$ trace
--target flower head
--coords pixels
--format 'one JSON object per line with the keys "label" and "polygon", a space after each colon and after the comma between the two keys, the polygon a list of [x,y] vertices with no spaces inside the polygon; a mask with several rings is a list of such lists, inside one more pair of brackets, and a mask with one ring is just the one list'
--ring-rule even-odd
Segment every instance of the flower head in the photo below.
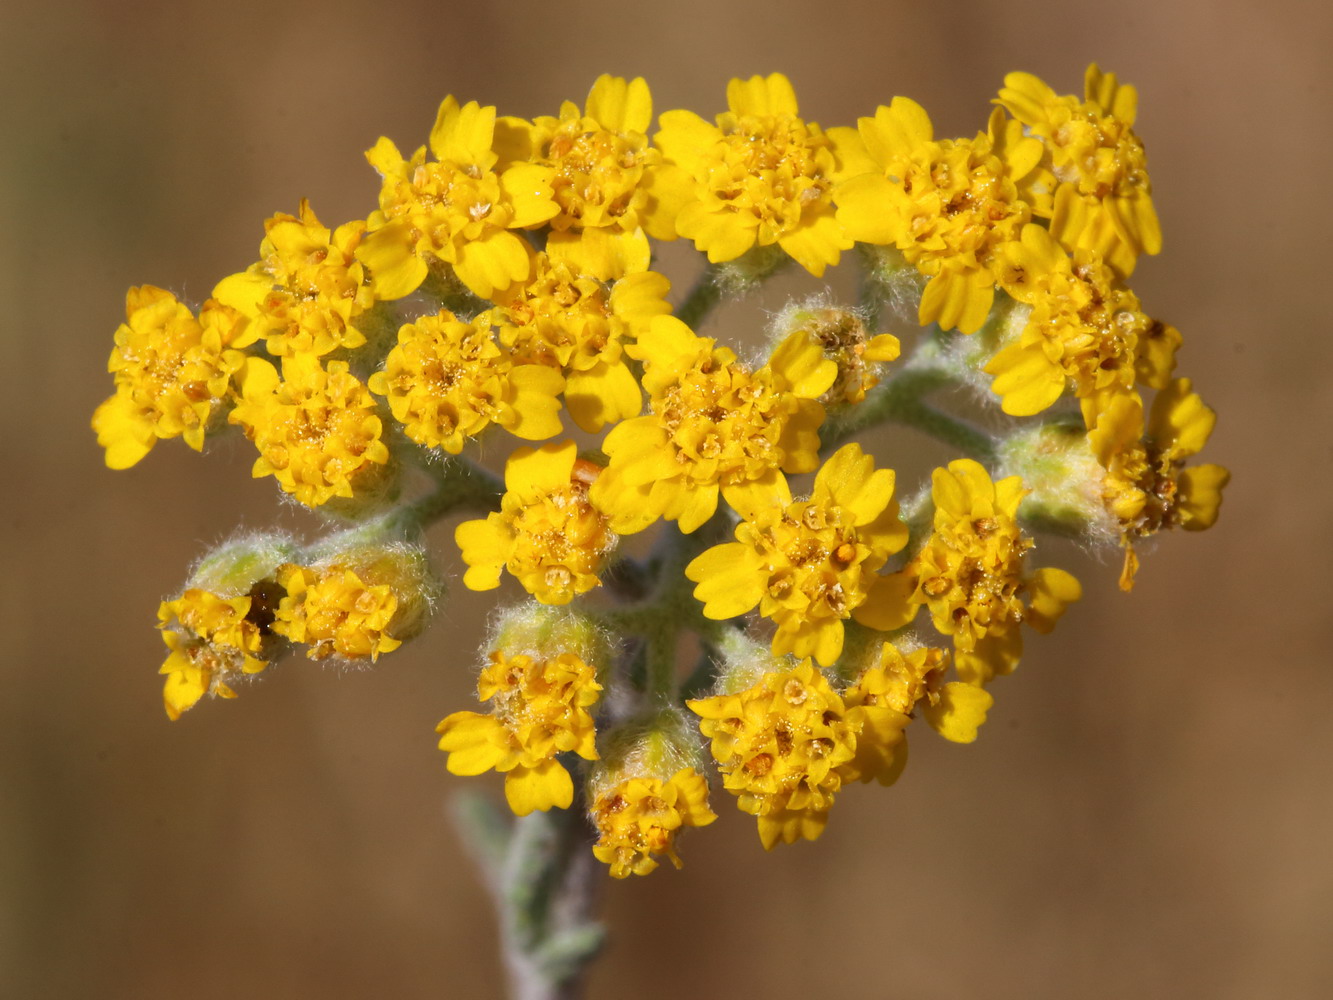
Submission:
{"label": "flower head", "polygon": [[569,807],[573,799],[573,783],[568,771],[555,758],[558,753],[573,752],[587,760],[597,760],[594,723],[588,709],[598,701],[602,688],[596,679],[596,669],[571,651],[546,656],[536,653],[507,653],[492,651],[490,664],[481,673],[477,687],[481,701],[491,703],[490,714],[461,711],[446,717],[438,726],[440,749],[449,753],[447,769],[457,775],[476,775],[492,769],[506,774],[504,794],[516,815],[526,815],[534,810]]}
{"label": "flower head", "polygon": [[223,279],[213,291],[216,297],[251,320],[253,334],[265,337],[269,353],[280,356],[300,352],[321,355],[362,346],[367,339],[355,326],[357,318],[374,304],[374,296],[354,252],[365,230],[365,222],[349,222],[332,232],[321,224],[306,200],[301,201],[299,217],[280,212],[266,221],[259,261],[244,272]]}
{"label": "flower head", "polygon": [[127,469],[143,458],[160,439],[182,437],[194,450],[202,450],[205,434],[233,399],[231,380],[246,362],[242,349],[252,344],[257,337],[238,313],[213,299],[205,303],[198,318],[169,291],[149,285],[131,288],[126,297],[126,322],[118,327],[108,369],[115,377],[116,393],[97,408],[91,421],[110,469]]}
{"label": "flower head", "polygon": [[616,878],[648,874],[658,867],[657,855],[665,855],[678,870],[683,865],[675,849],[675,839],[681,828],[708,825],[718,817],[708,806],[708,780],[693,768],[683,768],[665,780],[646,776],[627,777],[597,793],[591,809],[592,819],[599,835],[593,850],[595,857],[609,866],[611,875]]}
{"label": "flower head", "polygon": [[981,327],[993,304],[996,258],[1004,244],[1017,239],[1032,210],[1019,189],[1036,165],[1042,151],[1036,141],[1019,137],[1004,127],[1001,115],[992,116],[988,131],[970,140],[934,140],[933,127],[924,109],[908,98],[896,97],[888,107],[881,106],[873,118],[860,118],[859,130],[875,169],[849,179],[835,191],[839,221],[853,238],[871,244],[896,246],[910,263],[930,278],[921,297],[919,321],[972,334]]}
{"label": "flower head", "polygon": [[560,208],[551,198],[551,169],[534,163],[514,163],[496,172],[498,155],[492,149],[495,127],[495,109],[471,102],[461,107],[451,95],[442,103],[428,144],[435,159],[428,161],[425,146],[405,160],[393,142],[383,137],[365,156],[383,177],[378,210],[367,220],[369,232],[355,253],[371,270],[373,287],[381,299],[398,299],[419,287],[434,262],[447,263],[468,288],[483,298],[515,281],[525,280],[529,272],[529,251],[523,240],[510,230],[537,226],[559,214]]}
{"label": "flower head", "polygon": [[817,473],[811,498],[794,502],[783,481],[774,494],[740,509],[742,520],[736,529],[737,541],[715,546],[697,557],[686,569],[686,576],[697,583],[695,597],[705,602],[704,615],[721,620],[745,613],[757,605],[761,614],[777,623],[772,651],[813,657],[823,665],[830,665],[842,654],[844,623],[866,600],[876,571],[907,542],[907,527],[898,519],[893,470],[875,470],[873,459],[851,443],[834,454]]}
{"label": "flower head", "polygon": [[553,436],[561,430],[558,395],[564,383],[559,372],[543,365],[516,365],[495,340],[488,311],[466,322],[445,309],[403,326],[382,370],[370,376],[369,390],[388,398],[389,407],[409,438],[428,448],[440,448],[454,455],[461,452],[468,438],[475,437],[494,422],[522,439],[537,440]]}
{"label": "flower head", "polygon": [[500,511],[490,513],[487,518],[462,522],[454,533],[468,568],[463,581],[472,590],[488,590],[498,586],[502,568],[507,568],[540,603],[561,605],[600,585],[599,573],[605,557],[617,544],[617,536],[609,530],[607,519],[588,499],[589,486],[596,478],[600,468],[578,458],[576,445],[571,441],[544,445],[540,449],[518,448],[508,459],[505,472],[506,488]]}
{"label": "flower head", "polygon": [[774,353],[768,364],[756,371],[738,362],[733,352],[697,335],[673,316],[657,317],[629,353],[647,362],[642,384],[649,393],[652,414],[622,421],[608,433],[603,446],[610,463],[590,492],[593,501],[611,517],[612,528],[623,535],[644,529],[659,517],[678,521],[681,531],[692,532],[714,514],[720,494],[740,510],[749,494],[767,496],[786,483],[782,473],[811,471],[817,463],[818,429],[825,411],[815,399],[833,383],[837,365],[822,357],[819,348],[803,337],[789,337]]}
{"label": "flower head", "polygon": [[391,455],[381,438],[383,427],[376,402],[365,385],[352,374],[346,361],[330,361],[325,368],[313,354],[296,354],[282,358],[281,374],[267,361],[250,357],[238,380],[242,397],[228,418],[241,425],[260,453],[253,466],[252,476],[274,475],[282,489],[309,507],[319,506],[336,497],[349,499],[382,483]]}
{"label": "flower head", "polygon": [[170,654],[159,672],[165,675],[164,702],[167,714],[174,722],[206,694],[226,698],[237,697],[230,685],[244,677],[262,672],[267,666],[274,645],[269,632],[276,591],[261,582],[250,593],[228,599],[198,588],[187,589],[179,598],[161,603],[158,613],[159,627]]}
{"label": "flower head", "polygon": [[1077,397],[1088,402],[1094,415],[1115,397],[1132,394],[1136,380],[1161,388],[1169,375],[1180,338],[1174,328],[1155,322],[1143,312],[1138,299],[1103,262],[1095,251],[1077,248],[1071,258],[1045,228],[1031,223],[1024,227],[1020,242],[1006,244],[1000,280],[1010,295],[1032,308],[1019,337],[1002,348],[984,368],[996,377],[991,388],[1001,397],[1004,412],[1025,417],[1042,411],[1059,399],[1068,382]]}
{"label": "flower head", "polygon": [[399,610],[399,596],[389,584],[369,584],[352,568],[335,563],[315,567],[287,564],[278,570],[278,582],[285,591],[275,611],[273,631],[295,642],[309,645],[308,658],[319,660],[334,656],[350,660],[377,659],[379,655],[398,648],[402,641],[390,634]]}
{"label": "flower head", "polygon": [[1133,129],[1138,104],[1135,87],[1119,84],[1114,74],[1104,74],[1094,63],[1086,71],[1084,98],[1057,94],[1047,83],[1029,73],[1008,73],[997,101],[1044,144],[1043,186],[1054,190],[1053,210],[1036,212],[1051,218],[1051,232],[1067,249],[1084,248],[1096,251],[1122,275],[1130,274],[1140,253],[1157,254],[1161,248],[1161,228],[1152,200],[1143,144]]}
{"label": "flower head", "polygon": [[819,398],[824,405],[856,404],[864,401],[867,392],[878,384],[884,364],[898,358],[901,348],[898,338],[886,333],[871,336],[862,315],[855,311],[831,306],[822,297],[802,303],[794,303],[780,313],[774,325],[780,336],[787,336],[799,331],[819,348],[823,355],[837,366],[836,382]]}
{"label": "flower head", "polygon": [[687,706],[701,718],[700,730],[711,742],[711,752],[723,776],[724,788],[738,796],[738,807],[758,818],[759,834],[765,849],[800,839],[817,840],[824,828],[835,797],[843,782],[843,767],[855,759],[858,735],[864,724],[864,709],[849,708],[808,659],[794,667],[766,672],[751,686],[738,692],[688,701]]}
{"label": "flower head", "polygon": [[1049,567],[1028,573],[1023,556],[1034,544],[1018,527],[1017,510],[1026,490],[1016,475],[994,483],[982,465],[965,458],[933,472],[931,496],[935,507],[932,532],[919,552],[902,572],[881,578],[871,601],[872,614],[863,613],[862,620],[877,628],[896,628],[909,622],[918,606],[927,606],[936,630],[953,638],[959,675],[966,681],[984,682],[996,673],[1012,671],[1021,651],[1020,624],[1024,622],[1042,632],[1050,630],[1067,605],[1081,596],[1078,582],[1064,570]]}
{"label": "flower head", "polygon": [[661,151],[652,147],[646,135],[652,120],[652,102],[648,84],[640,77],[630,81],[604,74],[594,82],[583,110],[572,102],[564,102],[557,117],[541,116],[530,122],[507,117],[496,122],[507,161],[535,163],[550,170],[552,197],[560,210],[550,221],[547,249],[551,255],[603,280],[646,269],[650,255],[646,234],[658,239],[675,239],[673,193],[688,183],[677,168],[663,166]]}
{"label": "flower head", "polygon": [[691,111],[679,110],[664,112],[656,139],[668,162],[682,168],[694,181],[693,195],[680,210],[676,223],[677,233],[689,239],[715,263],[734,260],[752,248],[776,245],[817,277],[853,244],[837,224],[831,199],[832,186],[840,177],[838,158],[844,146],[856,143],[851,129],[824,130],[800,118],[794,90],[785,75],[730,80],[727,90],[728,112],[718,115],[713,126]]}
{"label": "flower head", "polygon": [[496,295],[495,321],[500,327],[501,342],[508,348],[515,364],[537,364],[559,369],[565,378],[564,400],[572,418],[581,429],[594,433],[609,423],[638,415],[642,407],[642,392],[628,365],[625,349],[656,316],[671,312],[665,297],[671,285],[664,276],[648,270],[624,276],[609,285],[570,262],[556,260],[543,253],[536,256],[532,277]]}
{"label": "flower head", "polygon": [[1103,483],[1103,500],[1120,527],[1125,559],[1119,586],[1130,590],[1138,563],[1133,546],[1135,541],[1158,531],[1177,526],[1193,531],[1209,529],[1218,517],[1222,491],[1229,481],[1231,473],[1221,465],[1205,464],[1185,468],[1185,461],[1204,447],[1216,422],[1215,414],[1192,389],[1190,379],[1175,379],[1156,396],[1145,428],[1142,402],[1137,395],[1116,399],[1098,418],[1087,439],[1106,474]]}

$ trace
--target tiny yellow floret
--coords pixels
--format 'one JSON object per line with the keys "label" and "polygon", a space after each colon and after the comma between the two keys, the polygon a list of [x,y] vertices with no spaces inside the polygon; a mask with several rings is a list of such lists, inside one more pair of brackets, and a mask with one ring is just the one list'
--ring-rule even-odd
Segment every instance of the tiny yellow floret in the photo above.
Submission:
{"label": "tiny yellow floret", "polygon": [[680,828],[706,826],[718,818],[709,807],[707,779],[692,768],[684,768],[665,781],[656,778],[639,776],[628,778],[601,794],[592,805],[591,813],[599,838],[593,848],[594,856],[609,866],[611,876],[622,879],[632,875],[647,875],[658,867],[657,855],[665,855],[678,870],[683,865],[674,845]]}
{"label": "tiny yellow floret", "polygon": [[568,808],[573,800],[573,782],[568,770],[554,758],[561,752],[573,752],[587,761],[597,759],[594,724],[589,709],[598,702],[602,688],[596,679],[596,669],[571,652],[544,659],[524,654],[506,655],[496,651],[478,679],[478,694],[482,702],[492,702],[490,715],[461,710],[447,717],[439,724],[439,748],[449,754],[447,768],[453,775],[476,775],[492,769],[506,774],[505,793],[509,805],[517,816],[552,808]]}
{"label": "tiny yellow floret", "polygon": [[578,458],[574,441],[534,448],[516,448],[505,465],[506,490],[498,512],[459,524],[454,535],[468,569],[463,581],[471,590],[489,590],[498,586],[502,569],[507,568],[540,603],[560,606],[600,585],[599,573],[607,555],[616,547],[617,536],[609,530],[608,520],[589,499],[588,493],[601,468]]}
{"label": "tiny yellow floret", "polygon": [[368,584],[352,569],[335,563],[316,567],[286,564],[278,569],[278,581],[285,591],[275,611],[273,631],[296,643],[308,644],[307,657],[320,660],[335,656],[347,660],[376,660],[381,653],[391,652],[402,644],[390,634],[399,610],[399,597],[388,584]]}
{"label": "tiny yellow floret", "polygon": [[235,398],[231,380],[246,362],[242,349],[253,343],[257,336],[240,314],[213,299],[205,303],[198,318],[169,291],[147,285],[129,289],[126,299],[126,322],[118,327],[108,369],[115,377],[116,393],[97,408],[91,421],[109,468],[124,469],[133,466],[148,453],[158,440],[180,437],[194,450],[202,450],[205,435]]}
{"label": "tiny yellow floret", "polygon": [[837,222],[830,193],[841,176],[839,158],[845,145],[857,143],[854,131],[844,128],[825,131],[799,117],[797,101],[791,83],[783,74],[730,80],[727,90],[728,111],[717,116],[715,126],[689,110],[664,112],[656,141],[668,162],[681,168],[693,181],[693,190],[676,217],[676,229],[715,263],[734,260],[752,248],[777,245],[814,276],[821,276],[853,243]]}
{"label": "tiny yellow floret", "polygon": [[376,402],[365,384],[352,374],[346,361],[329,361],[326,368],[313,354],[294,354],[282,358],[281,373],[269,362],[251,357],[238,378],[242,397],[228,418],[241,425],[260,453],[251,470],[254,477],[274,475],[282,489],[307,506],[316,507],[336,497],[349,499],[381,482],[390,460],[390,451],[382,439],[383,425]]}
{"label": "tiny yellow floret", "polygon": [[849,708],[807,659],[790,669],[766,673],[752,686],[740,692],[687,701],[688,708],[701,718],[700,731],[711,740],[711,752],[722,774],[724,787],[738,797],[739,809],[757,817],[759,835],[765,849],[800,839],[816,840],[823,831],[835,797],[844,782],[843,768],[856,758],[857,739],[866,719],[864,708]]}
{"label": "tiny yellow floret", "polygon": [[515,363],[495,340],[491,312],[484,312],[467,322],[445,309],[401,327],[396,345],[389,353],[383,370],[369,377],[369,390],[385,397],[394,416],[402,425],[408,437],[427,448],[439,448],[453,455],[461,452],[468,441],[495,423],[524,439],[539,440],[553,436],[561,430],[558,395],[565,385],[560,372],[544,365]]}
{"label": "tiny yellow floret", "polygon": [[894,471],[874,468],[873,460],[856,444],[848,444],[831,456],[816,476],[811,499],[794,502],[784,483],[771,495],[737,507],[742,519],[735,532],[736,541],[711,547],[690,563],[685,576],[698,584],[694,592],[708,618],[727,619],[754,609],[777,623],[772,652],[814,657],[821,665],[832,665],[842,653],[845,621],[866,601],[877,570],[907,543],[908,533],[893,497]]}

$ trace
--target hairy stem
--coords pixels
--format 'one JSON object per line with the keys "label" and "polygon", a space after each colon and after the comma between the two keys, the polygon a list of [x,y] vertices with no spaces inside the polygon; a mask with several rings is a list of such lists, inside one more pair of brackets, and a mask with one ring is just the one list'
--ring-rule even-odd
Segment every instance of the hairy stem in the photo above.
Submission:
{"label": "hairy stem", "polygon": [[718,266],[709,263],[705,268],[684,301],[674,311],[674,316],[693,329],[697,328],[722,298],[722,287],[718,280]]}
{"label": "hairy stem", "polygon": [[891,422],[915,428],[957,448],[984,463],[991,464],[996,460],[995,441],[987,432],[925,403],[923,398],[933,391],[953,384],[954,378],[944,369],[931,367],[913,368],[909,366],[901,370],[870,393],[863,403],[830,419],[821,432],[821,442],[825,450],[832,450],[860,431],[884,422]]}
{"label": "hairy stem", "polygon": [[536,812],[511,822],[480,796],[461,800],[454,817],[489,889],[498,912],[503,954],[513,1000],[574,1000],[580,995],[584,972],[604,941],[604,928],[594,920],[602,874],[589,848],[593,836],[580,795],[569,809]]}

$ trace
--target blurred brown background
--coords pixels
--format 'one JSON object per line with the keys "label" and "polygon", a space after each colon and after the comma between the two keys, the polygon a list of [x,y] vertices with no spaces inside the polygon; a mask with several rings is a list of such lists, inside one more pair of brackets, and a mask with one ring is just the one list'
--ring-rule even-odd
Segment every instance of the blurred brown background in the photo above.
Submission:
{"label": "blurred brown background", "polygon": [[[154,610],[204,548],[238,525],[312,525],[248,472],[247,445],[199,456],[167,442],[129,473],[105,470],[87,420],[112,385],[103,368],[129,284],[159,283],[194,301],[256,254],[264,218],[308,196],[326,222],[361,217],[373,206],[378,180],[360,155],[382,133],[415,148],[448,91],[520,115],[552,113],[604,71],[649,78],[658,109],[720,110],[727,77],[781,69],[793,79],[807,118],[848,125],[899,92],[922,101],[944,135],[973,132],[1006,71],[1027,68],[1070,92],[1092,59],[1136,85],[1167,248],[1134,278],[1147,307],[1186,333],[1181,365],[1221,416],[1208,456],[1236,474],[1214,532],[1167,538],[1148,556],[1132,596],[1115,591],[1117,563],[1054,550],[1086,582],[1086,600],[996,688],[997,704],[978,744],[963,749],[918,733],[911,767],[895,789],[853,788],[839,802],[824,840],[763,854],[751,820],[720,799],[721,822],[684,842],[686,869],[608,887],[611,946],[593,974],[591,996],[941,997],[1320,997],[1333,995],[1333,754],[1327,563],[1332,551],[1328,295],[1330,16],[1296,0],[1102,4],[730,3],[401,4],[60,1],[45,7],[3,4],[3,300],[3,572],[0,576],[0,996],[20,998],[499,997],[493,919],[445,814],[462,780],[447,776],[431,730],[442,715],[470,704],[471,657],[487,601],[455,594],[428,637],[360,674],[289,662],[232,703],[206,703],[173,726],[160,709]],[[447,525],[435,535],[442,565],[452,569]]]}

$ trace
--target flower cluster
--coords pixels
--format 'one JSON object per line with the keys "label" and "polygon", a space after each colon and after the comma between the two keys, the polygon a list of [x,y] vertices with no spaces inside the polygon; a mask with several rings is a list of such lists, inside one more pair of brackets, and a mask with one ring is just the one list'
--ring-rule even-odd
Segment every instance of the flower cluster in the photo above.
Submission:
{"label": "flower cluster", "polygon": [[[423,143],[406,154],[384,137],[365,154],[381,183],[363,218],[327,228],[306,202],[265,222],[257,260],[221,280],[197,311],[160,287],[132,288],[110,358],[116,388],[91,421],[110,468],[131,468],[161,439],[180,437],[195,451],[233,427],[256,447],[251,471],[334,523],[309,545],[279,534],[245,535],[217,547],[160,609],[167,711],[174,719],[206,695],[234,698],[237,686],[299,648],[312,659],[371,664],[421,631],[441,589],[427,563],[425,528],[450,516],[462,587],[510,593],[478,658],[477,709],[449,712],[437,728],[450,773],[500,772],[513,813],[586,809],[599,858],[617,878],[680,862],[680,831],[713,823],[710,780],[756,820],[763,847],[819,837],[845,785],[896,781],[906,762],[906,728],[918,715],[947,740],[972,742],[993,706],[991,682],[1018,666],[1026,631],[1049,632],[1082,591],[1076,578],[1036,554],[1047,531],[1123,551],[1122,588],[1132,585],[1144,539],[1174,527],[1197,531],[1216,522],[1227,470],[1190,461],[1205,447],[1216,417],[1175,368],[1181,333],[1148,311],[1129,284],[1139,258],[1162,250],[1133,88],[1090,66],[1082,96],[1062,94],[1029,73],[1010,73],[972,136],[942,137],[921,105],[898,96],[851,125],[823,128],[802,115],[792,84],[780,74],[732,80],[714,113],[669,108],[656,118],[647,82],[601,76],[585,99],[528,120],[446,97]],[[787,264],[817,279],[847,255],[862,268],[862,300],[843,306],[826,290],[787,305],[745,349],[702,324],[721,298],[743,294]],[[850,436],[885,423],[935,435],[956,452],[916,487]],[[677,296],[655,263],[655,244],[680,238],[695,247],[703,270],[692,292]],[[981,418],[955,416],[929,395],[962,386],[979,391]],[[703,652],[688,676],[679,668],[685,632]]]}

